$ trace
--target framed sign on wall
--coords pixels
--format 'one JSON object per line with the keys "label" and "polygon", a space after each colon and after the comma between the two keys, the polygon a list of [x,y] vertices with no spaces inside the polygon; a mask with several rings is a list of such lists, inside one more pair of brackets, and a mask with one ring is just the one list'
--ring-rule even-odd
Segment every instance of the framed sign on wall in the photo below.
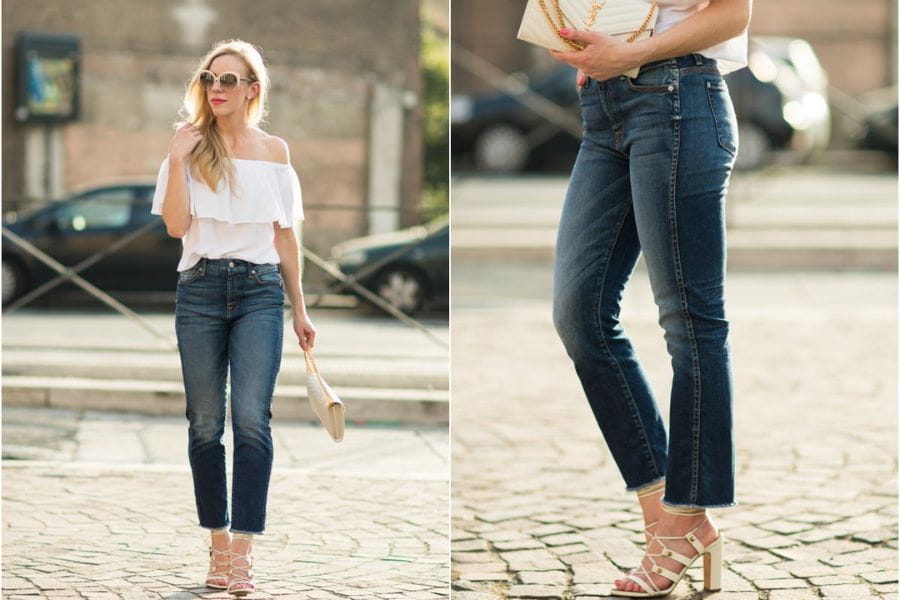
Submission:
{"label": "framed sign on wall", "polygon": [[61,122],[77,120],[79,115],[80,42],[78,37],[70,35],[27,32],[19,32],[16,43],[16,64],[17,70],[15,120],[21,122]]}

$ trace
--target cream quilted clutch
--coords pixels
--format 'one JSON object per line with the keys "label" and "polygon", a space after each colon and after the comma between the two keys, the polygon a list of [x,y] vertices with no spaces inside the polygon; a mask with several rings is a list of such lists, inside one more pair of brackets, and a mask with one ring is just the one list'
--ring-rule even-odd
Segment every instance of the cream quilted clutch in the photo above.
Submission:
{"label": "cream quilted clutch", "polygon": [[304,351],[307,371],[307,392],[310,405],[330,436],[336,442],[343,440],[345,420],[344,404],[324,380],[319,372],[317,365],[311,351]]}
{"label": "cream quilted clutch", "polygon": [[[583,49],[584,45],[560,36],[559,31],[563,27],[601,32],[631,42],[651,36],[658,14],[658,3],[641,0],[528,0],[517,38],[546,48],[566,51]],[[634,78],[639,71],[639,66],[626,74]]]}

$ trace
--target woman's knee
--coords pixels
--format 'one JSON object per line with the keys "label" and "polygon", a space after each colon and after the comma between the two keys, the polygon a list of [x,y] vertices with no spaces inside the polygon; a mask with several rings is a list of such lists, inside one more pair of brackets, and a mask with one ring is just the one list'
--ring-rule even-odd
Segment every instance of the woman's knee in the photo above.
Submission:
{"label": "woman's knee", "polygon": [[189,424],[189,438],[192,446],[213,443],[219,443],[224,435],[225,425],[225,418],[223,414],[212,413],[205,411],[193,410],[189,408],[184,412]]}
{"label": "woman's knee", "polygon": [[584,329],[583,299],[579,297],[581,291],[574,291],[570,288],[554,289],[552,312],[552,320],[558,335],[566,348],[571,350],[578,345]]}
{"label": "woman's knee", "polygon": [[272,439],[270,422],[271,418],[271,412],[267,410],[265,411],[235,411],[232,415],[232,425],[236,441],[248,441],[261,443],[265,445],[270,445]]}
{"label": "woman's knee", "polygon": [[569,355],[574,359],[581,355],[594,355],[602,344],[602,337],[612,338],[620,331],[619,306],[616,302],[603,302],[590,292],[582,290],[563,290],[554,294],[553,311],[553,324]]}

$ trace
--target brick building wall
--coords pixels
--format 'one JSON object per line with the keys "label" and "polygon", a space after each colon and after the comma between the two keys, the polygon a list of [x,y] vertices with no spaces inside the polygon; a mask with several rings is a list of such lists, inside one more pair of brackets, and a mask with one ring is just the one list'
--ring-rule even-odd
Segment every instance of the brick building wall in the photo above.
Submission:
{"label": "brick building wall", "polygon": [[[419,0],[268,0],[250,3],[243,0],[43,0],[6,0],[3,4],[3,89],[15,90],[13,63],[15,37],[19,30],[77,35],[82,43],[81,120],[53,128],[57,168],[50,195],[56,197],[90,183],[116,177],[155,175],[168,148],[185,84],[199,60],[215,41],[236,37],[261,46],[272,79],[269,116],[261,128],[288,141],[294,166],[302,179],[307,216],[304,228],[305,243],[323,252],[336,241],[368,233],[377,214],[369,207],[399,202],[399,227],[415,221],[421,183],[421,77],[419,65]],[[4,200],[33,195],[34,156],[42,156],[43,126],[22,124],[13,120],[12,93],[3,93],[3,147]],[[382,167],[396,173],[396,198],[373,197],[372,177],[371,166],[381,159]],[[400,126],[387,134],[372,125],[387,112]],[[388,155],[393,164],[382,165]]]}

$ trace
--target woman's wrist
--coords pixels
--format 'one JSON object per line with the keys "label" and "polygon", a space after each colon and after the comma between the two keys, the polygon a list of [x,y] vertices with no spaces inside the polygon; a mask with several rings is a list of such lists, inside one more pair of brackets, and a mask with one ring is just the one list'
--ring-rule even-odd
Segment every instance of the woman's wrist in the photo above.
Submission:
{"label": "woman's wrist", "polygon": [[628,43],[629,57],[635,67],[641,66],[649,62],[655,61],[656,41],[652,36],[636,42]]}

